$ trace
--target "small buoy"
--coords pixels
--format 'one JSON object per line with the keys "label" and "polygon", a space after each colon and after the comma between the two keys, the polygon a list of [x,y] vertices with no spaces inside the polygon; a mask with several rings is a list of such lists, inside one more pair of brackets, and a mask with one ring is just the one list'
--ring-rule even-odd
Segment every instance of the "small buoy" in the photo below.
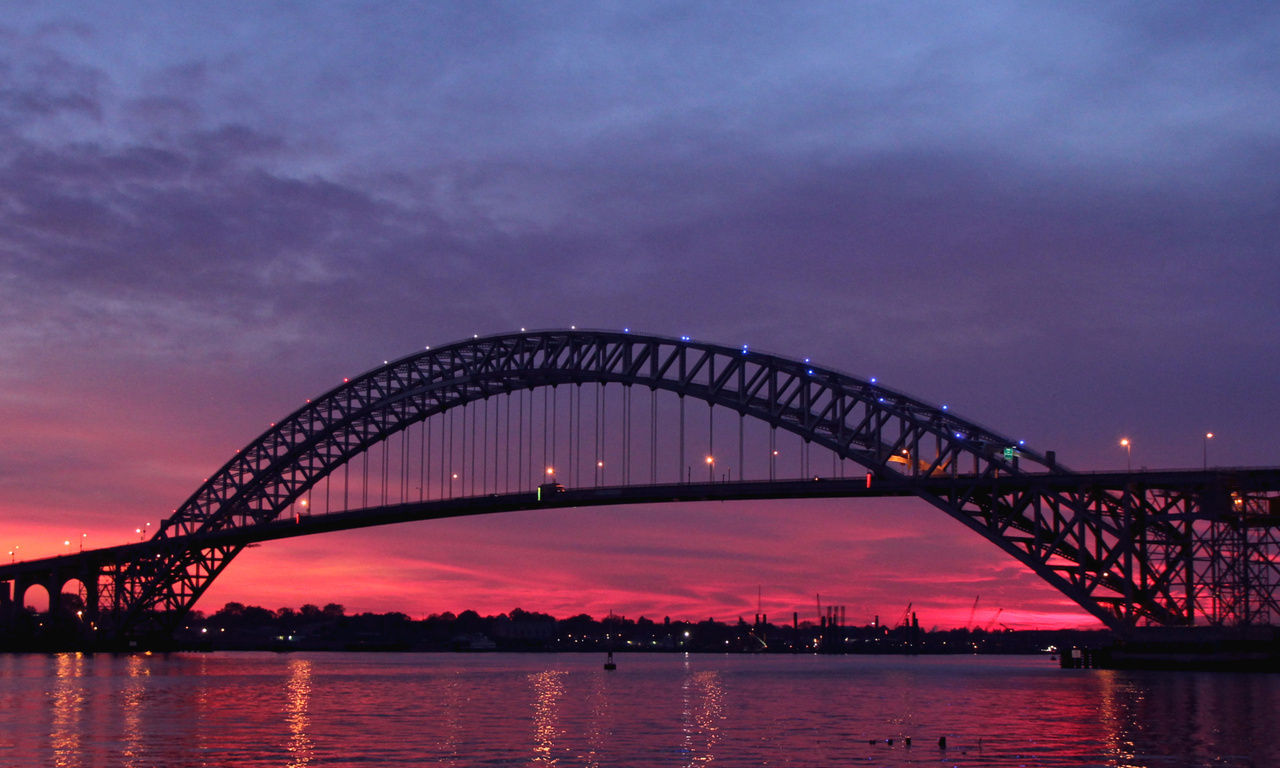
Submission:
{"label": "small buoy", "polygon": [[887,739],[886,740],[886,741],[889,746],[893,746],[894,742],[895,741],[891,738]]}
{"label": "small buoy", "polygon": [[904,746],[909,747],[911,746],[911,737],[907,736],[909,737],[904,737]]}
{"label": "small buoy", "polygon": [[947,740],[945,736],[941,736],[938,741],[938,745],[940,749],[947,749]]}
{"label": "small buoy", "polygon": [[607,660],[604,665],[604,670],[616,670],[616,665],[613,660],[613,656],[611,650],[608,654]]}

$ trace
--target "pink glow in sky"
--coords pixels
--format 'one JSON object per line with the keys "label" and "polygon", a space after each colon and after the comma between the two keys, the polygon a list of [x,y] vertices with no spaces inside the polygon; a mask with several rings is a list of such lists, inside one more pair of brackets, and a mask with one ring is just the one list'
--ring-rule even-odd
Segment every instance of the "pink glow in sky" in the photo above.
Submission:
{"label": "pink glow in sky", "polygon": [[[129,540],[137,526],[158,522],[267,425],[342,380],[430,344],[527,327],[615,327],[773,350],[879,380],[1035,446],[1079,470],[1123,468],[1128,437],[1134,467],[1279,464],[1280,240],[1280,12],[1265,5],[1078,8],[1069,13],[1017,4],[753,5],[638,3],[601,7],[507,4],[328,6],[219,3],[165,10],[56,2],[7,7],[0,31],[0,549],[29,557]],[[815,593],[859,622],[897,619],[910,602],[925,626],[951,626],[994,620],[1015,627],[1096,626],[1090,616],[958,523],[917,500],[868,500],[662,506],[532,513],[414,524],[267,544],[243,554],[197,606],[212,611],[230,599],[271,608],[336,601],[355,611],[530,610],[727,619],[754,614],[758,588],[770,618],[813,617]]]}

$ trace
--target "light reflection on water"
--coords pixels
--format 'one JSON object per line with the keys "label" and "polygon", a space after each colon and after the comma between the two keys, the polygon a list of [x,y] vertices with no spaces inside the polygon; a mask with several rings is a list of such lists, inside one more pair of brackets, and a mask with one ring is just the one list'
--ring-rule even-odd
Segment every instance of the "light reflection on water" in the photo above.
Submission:
{"label": "light reflection on water", "polygon": [[618,656],[618,671],[605,672],[598,657],[573,655],[329,654],[179,654],[167,656],[0,656],[0,766],[223,766],[246,767],[445,765],[674,766],[737,765],[1173,766],[1280,766],[1273,721],[1280,701],[1280,675],[1058,671],[1042,658],[1004,657]]}
{"label": "light reflection on water", "polygon": [[289,662],[289,678],[286,686],[287,694],[287,720],[290,736],[287,748],[292,757],[288,764],[289,768],[301,768],[309,764],[311,757],[311,742],[307,735],[308,721],[308,704],[311,693],[311,674],[312,662],[304,659],[294,659]]}
{"label": "light reflection on water", "polygon": [[529,676],[535,690],[534,711],[534,762],[540,764],[552,764],[559,762],[553,754],[558,736],[558,705],[564,694],[564,687],[560,678],[566,673],[562,671],[543,671]]}
{"label": "light reflection on water", "polygon": [[81,717],[85,703],[85,695],[79,682],[82,672],[83,657],[79,654],[64,654],[54,658],[54,683],[50,699],[52,707],[52,727],[50,737],[55,766],[81,766],[80,736],[82,728]]}

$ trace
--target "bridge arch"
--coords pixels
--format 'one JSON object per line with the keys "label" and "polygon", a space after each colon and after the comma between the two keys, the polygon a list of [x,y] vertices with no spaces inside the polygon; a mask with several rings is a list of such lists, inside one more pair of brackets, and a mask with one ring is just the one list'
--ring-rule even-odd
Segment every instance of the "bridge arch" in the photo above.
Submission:
{"label": "bridge arch", "polygon": [[1014,440],[885,386],[799,360],[694,341],[616,332],[572,330],[513,334],[472,339],[406,356],[337,386],[278,422],[208,479],[161,527],[157,538],[194,534],[275,519],[317,481],[356,456],[416,422],[460,406],[523,389],[592,383],[650,387],[727,408],[795,434],[879,474],[935,475],[949,469],[955,473],[963,456],[972,460],[973,471],[1028,472],[1024,462],[1044,469],[1047,459]]}
{"label": "bridge arch", "polygon": [[278,519],[318,483],[380,443],[420,422],[494,397],[570,385],[620,385],[674,393],[680,401],[700,401],[794,435],[866,470],[869,483],[894,482],[973,528],[1113,627],[1131,626],[1140,619],[1188,624],[1198,611],[1196,594],[1179,595],[1174,576],[1184,563],[1191,568],[1194,548],[1174,522],[1154,522],[1164,549],[1137,566],[1117,575],[1120,557],[1131,554],[1132,496],[1085,487],[1068,471],[1019,442],[894,389],[802,360],[697,341],[620,332],[570,329],[476,337],[406,356],[347,381],[303,405],[240,450],[163,523],[145,550],[150,554],[108,568],[99,589],[103,605],[127,632],[150,620],[174,625],[245,545],[215,539],[218,533],[268,524]]}

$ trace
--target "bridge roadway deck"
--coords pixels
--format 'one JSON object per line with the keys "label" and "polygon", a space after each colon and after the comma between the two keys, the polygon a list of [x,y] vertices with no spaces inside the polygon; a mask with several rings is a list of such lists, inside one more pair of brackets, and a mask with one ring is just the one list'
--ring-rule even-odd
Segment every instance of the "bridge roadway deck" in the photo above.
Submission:
{"label": "bridge roadway deck", "polygon": [[150,540],[0,566],[0,583],[50,571],[93,572],[110,563],[125,563],[153,554],[209,546],[244,545],[295,537],[406,522],[521,511],[582,507],[678,502],[910,496],[978,485],[1001,494],[1031,487],[1059,490],[1090,488],[1121,491],[1132,484],[1171,491],[1227,486],[1251,492],[1280,492],[1280,467],[1226,470],[1176,470],[1137,472],[1032,474],[989,478],[970,475],[875,479],[868,485],[867,478],[717,482],[570,488],[540,500],[537,492],[490,494],[371,507],[324,514],[302,515],[193,535]]}

